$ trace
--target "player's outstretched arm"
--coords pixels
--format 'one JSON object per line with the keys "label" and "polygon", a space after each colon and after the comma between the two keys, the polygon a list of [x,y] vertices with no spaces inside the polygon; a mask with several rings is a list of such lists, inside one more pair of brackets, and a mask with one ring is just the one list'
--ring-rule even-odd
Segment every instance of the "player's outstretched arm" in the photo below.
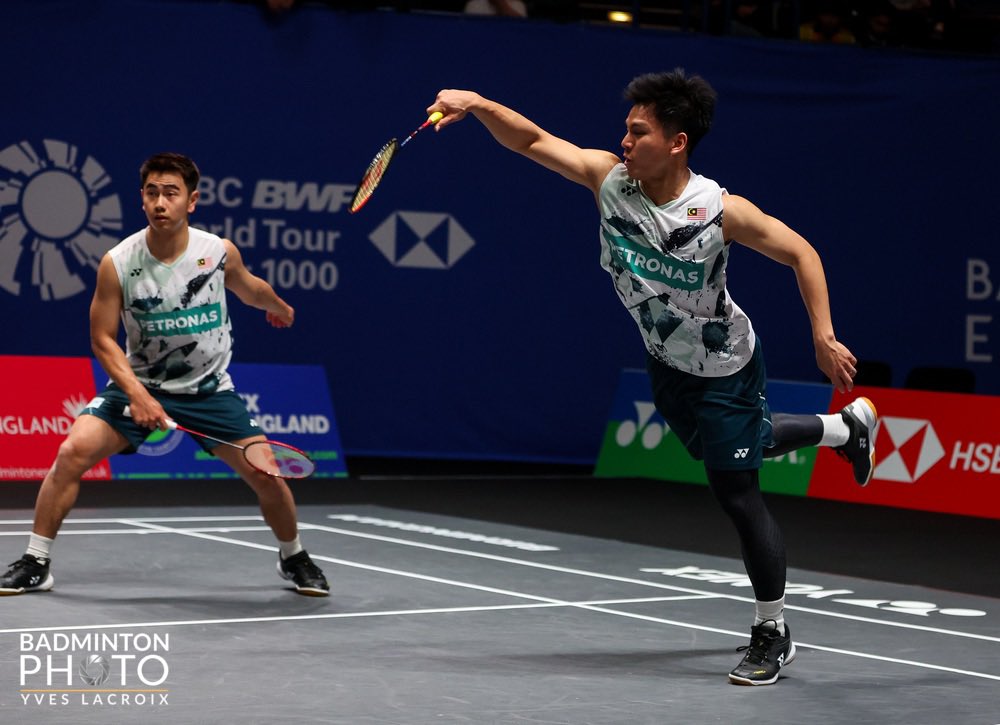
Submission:
{"label": "player's outstretched arm", "polygon": [[428,114],[439,112],[445,115],[436,125],[435,130],[439,131],[471,113],[485,126],[500,144],[575,182],[588,187],[596,194],[608,172],[621,160],[613,153],[595,149],[584,149],[549,133],[516,111],[470,91],[447,89],[439,92],[435,101],[427,110]]}
{"label": "player's outstretched arm", "polygon": [[236,246],[229,240],[223,240],[227,254],[225,266],[225,285],[243,302],[249,306],[266,311],[267,322],[275,327],[290,327],[294,322],[295,310],[280,297],[266,281],[250,272],[243,262],[241,254]]}
{"label": "player's outstretched arm", "polygon": [[734,240],[792,268],[795,272],[800,292],[810,319],[818,367],[842,393],[853,389],[853,380],[857,372],[857,358],[835,336],[830,308],[828,289],[824,269],[818,253],[805,239],[779,220],[764,213],[745,198],[728,194],[723,197],[724,208],[723,231],[726,239]]}

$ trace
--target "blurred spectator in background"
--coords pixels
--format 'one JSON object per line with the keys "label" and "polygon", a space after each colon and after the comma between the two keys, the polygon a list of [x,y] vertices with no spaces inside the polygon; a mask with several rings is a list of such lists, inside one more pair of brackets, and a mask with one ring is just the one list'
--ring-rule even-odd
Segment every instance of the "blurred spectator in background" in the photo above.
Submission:
{"label": "blurred spectator in background", "polygon": [[771,37],[775,35],[772,2],[763,0],[711,0],[708,18],[708,32],[715,35],[731,35],[745,37]]}
{"label": "blurred spectator in background", "polygon": [[872,0],[857,14],[854,34],[859,45],[866,47],[899,47],[902,43],[898,27],[897,10],[890,0]]}
{"label": "blurred spectator in background", "polygon": [[956,11],[954,0],[890,0],[898,13],[900,33],[903,45],[916,48],[928,48],[945,49],[950,43]]}
{"label": "blurred spectator in background", "polygon": [[772,36],[774,31],[772,11],[769,2],[739,1],[733,2],[732,16],[730,22],[730,34],[740,36]]}
{"label": "blurred spectator in background", "polygon": [[850,16],[846,3],[835,0],[820,0],[814,3],[803,3],[803,11],[805,15],[805,20],[799,27],[799,38],[804,41],[819,43],[854,44],[856,39],[850,28]]}
{"label": "blurred spectator in background", "polygon": [[464,12],[468,14],[487,15],[495,15],[513,17],[528,17],[527,9],[523,0],[469,0],[465,3]]}
{"label": "blurred spectator in background", "polygon": [[265,0],[265,5],[269,11],[277,15],[282,14],[290,10],[294,7],[296,0]]}

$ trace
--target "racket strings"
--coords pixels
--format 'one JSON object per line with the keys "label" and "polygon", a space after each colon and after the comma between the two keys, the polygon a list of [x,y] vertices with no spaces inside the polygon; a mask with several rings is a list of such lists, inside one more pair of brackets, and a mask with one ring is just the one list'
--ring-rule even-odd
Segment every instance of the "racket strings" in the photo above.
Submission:
{"label": "racket strings", "polygon": [[286,478],[306,478],[315,471],[315,463],[303,452],[291,446],[271,441],[258,441],[248,445],[244,451],[244,455],[248,462],[256,468],[270,475]]}
{"label": "racket strings", "polygon": [[381,149],[372,160],[364,174],[356,190],[351,203],[351,213],[355,212],[365,204],[381,181],[389,165],[399,146],[396,140],[392,140]]}

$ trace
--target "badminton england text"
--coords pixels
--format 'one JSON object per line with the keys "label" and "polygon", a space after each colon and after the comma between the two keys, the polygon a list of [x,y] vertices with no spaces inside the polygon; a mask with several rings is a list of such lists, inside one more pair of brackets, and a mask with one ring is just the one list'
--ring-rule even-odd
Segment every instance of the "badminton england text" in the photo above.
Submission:
{"label": "badminton england text", "polygon": [[170,649],[169,634],[121,633],[20,633],[20,694],[23,705],[50,706],[70,705],[123,707],[167,705],[169,691],[164,685],[169,675],[169,667],[165,655]]}

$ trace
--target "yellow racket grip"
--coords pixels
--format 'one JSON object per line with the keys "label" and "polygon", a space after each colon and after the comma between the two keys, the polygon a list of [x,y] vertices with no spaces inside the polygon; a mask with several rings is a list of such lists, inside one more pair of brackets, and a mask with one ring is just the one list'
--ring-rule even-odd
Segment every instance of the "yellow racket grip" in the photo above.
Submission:
{"label": "yellow racket grip", "polygon": [[439,121],[444,117],[444,113],[438,111],[431,114],[428,118],[428,122],[431,124],[435,124]]}

